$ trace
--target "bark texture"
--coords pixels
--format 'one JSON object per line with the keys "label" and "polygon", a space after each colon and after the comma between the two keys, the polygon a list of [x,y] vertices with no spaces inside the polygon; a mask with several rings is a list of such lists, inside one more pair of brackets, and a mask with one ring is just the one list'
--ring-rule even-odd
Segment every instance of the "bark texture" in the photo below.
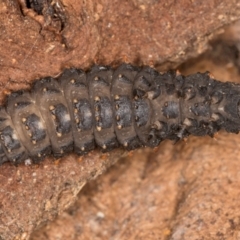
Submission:
{"label": "bark texture", "polygon": [[[55,76],[65,67],[73,66],[88,69],[94,62],[115,65],[124,61],[134,64],[152,64],[162,70],[174,67],[191,57],[198,55],[208,48],[208,40],[221,31],[221,27],[238,19],[240,15],[240,3],[236,0],[225,1],[213,0],[203,2],[197,1],[156,1],[152,0],[114,1],[107,0],[97,1],[55,0],[52,8],[44,6],[39,16],[25,0],[2,0],[0,4],[0,91],[1,101],[11,91],[30,88],[30,84],[34,79],[48,75]],[[159,148],[159,153],[145,160],[126,160],[115,167],[112,173],[106,175],[114,184],[116,191],[107,186],[108,180],[102,180],[101,193],[113,194],[113,199],[103,195],[103,203],[109,202],[106,208],[119,210],[123,217],[115,215],[114,211],[109,213],[110,218],[106,218],[105,207],[98,198],[101,192],[93,187],[91,191],[80,198],[82,208],[79,212],[82,220],[80,227],[74,223],[71,227],[77,231],[69,232],[69,239],[76,239],[77,235],[80,239],[103,238],[107,236],[118,236],[122,239],[146,238],[153,239],[170,236],[174,239],[182,239],[183,233],[192,237],[189,225],[196,226],[209,229],[204,217],[213,218],[223,226],[219,216],[227,216],[223,220],[227,225],[216,236],[226,234],[237,228],[239,219],[237,201],[221,208],[213,204],[214,199],[221,204],[221,194],[226,194],[226,199],[236,199],[238,193],[238,151],[237,147],[238,136],[223,136],[216,144],[209,140],[194,140],[187,145],[181,144],[175,148],[170,142]],[[75,201],[78,193],[86,182],[96,177],[123,155],[123,151],[117,150],[106,155],[96,151],[81,159],[74,155],[67,156],[59,161],[46,160],[39,166],[22,166],[15,167],[9,164],[1,166],[0,177],[1,181],[0,198],[0,238],[5,239],[28,239],[33,229],[53,219]],[[204,203],[212,202],[208,205],[196,204],[194,200],[199,200],[198,195],[190,195],[195,191],[206,197]],[[219,158],[219,149],[226,149],[225,154]],[[88,201],[100,203],[92,209]],[[98,224],[107,221],[101,219],[107,219],[109,224],[104,227]],[[206,190],[197,187],[205,182]],[[214,192],[208,188],[211,184],[216,187]],[[59,238],[64,240],[64,235],[58,231]],[[197,212],[205,207],[209,212]],[[122,200],[115,204],[114,199],[119,200],[120,196]],[[221,179],[219,172],[226,174]],[[210,210],[215,211],[216,215],[211,215]],[[150,212],[158,213],[154,218]],[[226,162],[231,165],[226,170]],[[124,177],[127,173],[131,174],[128,178]],[[187,171],[182,179],[183,170]],[[52,235],[52,239],[56,239],[57,235]],[[235,212],[228,212],[235,207]],[[75,220],[68,220],[69,225]],[[125,206],[123,210],[118,206]],[[169,222],[173,224],[169,229]],[[67,212],[62,216],[68,216]],[[150,223],[155,221],[156,225]],[[190,205],[193,210],[189,210]]]}
{"label": "bark texture", "polygon": [[186,143],[181,143],[176,146],[169,142],[165,142],[156,152],[137,152],[131,158],[127,158],[119,162],[105,174],[90,184],[80,193],[76,204],[50,224],[34,233],[31,240],[58,239],[80,240],[91,239],[101,240],[106,239],[119,239],[124,240],[145,239],[154,240],[158,239],[165,240],[194,240],[201,239],[208,240],[231,239],[238,239],[240,235],[239,227],[240,221],[239,186],[240,182],[239,151],[239,136],[235,135],[219,134],[216,139],[191,137]]}

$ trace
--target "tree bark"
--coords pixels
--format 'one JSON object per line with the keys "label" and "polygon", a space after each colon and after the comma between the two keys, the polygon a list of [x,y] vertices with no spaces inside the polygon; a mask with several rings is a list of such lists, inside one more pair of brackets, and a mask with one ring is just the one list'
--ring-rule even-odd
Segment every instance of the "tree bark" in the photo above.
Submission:
{"label": "tree bark", "polygon": [[[114,66],[125,61],[139,65],[150,64],[163,71],[167,69],[176,67],[189,58],[197,56],[208,48],[208,41],[221,31],[222,27],[240,18],[240,2],[236,0],[181,1],[156,1],[152,0],[112,1],[108,0],[96,1],[55,0],[51,6],[50,1],[38,0],[43,5],[38,8],[23,0],[2,0],[0,4],[0,82],[1,100],[4,105],[4,97],[12,91],[31,88],[31,83],[37,78],[58,75],[63,68],[72,66],[87,69],[94,63],[106,64]],[[53,219],[72,204],[85,183],[99,175],[120,158],[124,153],[120,148],[108,154],[103,154],[97,150],[84,157],[80,158],[72,154],[56,161],[50,158],[45,160],[38,166],[27,166],[21,165],[17,167],[7,164],[0,167],[1,190],[0,195],[0,238],[5,239],[27,239],[35,228]],[[187,159],[173,147],[165,145],[173,151],[163,152],[168,160],[178,156],[178,168],[174,170],[180,174],[181,170]],[[160,179],[156,178],[156,184],[166,189],[156,198],[164,196],[165,191],[168,192],[169,187],[162,179],[166,179],[167,170]],[[189,151],[200,144],[204,151],[212,151],[204,148],[205,142],[196,140],[198,144],[182,147],[184,151]],[[176,186],[170,190],[176,193],[168,197],[175,202],[179,195]],[[233,150],[237,143],[237,137],[228,140],[233,144],[228,148]],[[202,161],[192,153],[186,156],[195,160],[191,163]],[[144,220],[141,228],[151,228]],[[122,233],[121,239],[129,239],[127,233]],[[137,231],[140,227],[136,222],[132,227]],[[169,169],[174,168],[174,163],[167,163]],[[120,196],[124,198],[128,194],[127,190]],[[84,208],[87,214],[88,203],[85,202]],[[224,147],[225,143],[219,143],[218,148]],[[130,210],[126,209],[126,215],[131,216]],[[145,210],[140,208],[139,213],[144,214]],[[174,227],[178,227],[178,216]],[[186,211],[182,207],[181,211],[182,215]],[[115,208],[110,203],[108,208]],[[157,235],[163,233],[158,230]],[[192,192],[189,186],[188,191]]]}

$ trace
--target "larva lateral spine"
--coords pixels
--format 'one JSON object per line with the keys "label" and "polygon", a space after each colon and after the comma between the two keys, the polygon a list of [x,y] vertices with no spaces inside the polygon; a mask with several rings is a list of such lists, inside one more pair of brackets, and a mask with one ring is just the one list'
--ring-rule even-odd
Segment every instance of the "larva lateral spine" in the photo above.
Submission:
{"label": "larva lateral spine", "polygon": [[161,74],[149,67],[138,68],[128,64],[124,64],[116,69],[103,66],[95,66],[87,73],[79,69],[65,69],[61,75],[56,79],[48,77],[37,80],[30,91],[19,91],[9,95],[6,105],[0,108],[0,163],[8,161],[18,164],[29,158],[37,163],[52,153],[54,157],[60,157],[69,152],[74,152],[80,155],[85,154],[97,147],[107,152],[119,146],[130,150],[143,146],[156,147],[162,140],[169,139],[176,141],[192,134],[199,136],[208,135],[212,136],[221,129],[236,133],[240,130],[239,112],[240,90],[240,85],[232,83],[223,83],[213,79],[206,73],[199,73],[191,75],[185,77],[172,71]]}

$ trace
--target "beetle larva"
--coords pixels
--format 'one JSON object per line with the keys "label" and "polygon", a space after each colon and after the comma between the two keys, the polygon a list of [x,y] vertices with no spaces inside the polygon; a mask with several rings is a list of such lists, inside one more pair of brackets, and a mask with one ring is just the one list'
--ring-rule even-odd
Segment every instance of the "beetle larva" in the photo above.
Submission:
{"label": "beetle larva", "polygon": [[56,157],[60,157],[69,152],[73,152],[82,155],[98,147],[105,151],[109,151],[115,148],[120,147],[130,150],[144,146],[157,147],[162,140],[169,139],[176,141],[185,138],[191,134],[199,136],[208,135],[213,136],[215,132],[224,129],[229,132],[238,133],[240,129],[239,105],[240,101],[240,85],[229,82],[225,83],[215,80],[207,73],[198,73],[187,76],[180,75],[173,71],[160,73],[149,67],[139,68],[126,63],[115,69],[104,66],[95,66],[87,73],[79,69],[72,68],[64,70],[58,78],[47,77],[35,81],[31,91],[20,91],[14,92],[7,97],[6,106],[0,107],[0,164],[9,161],[17,164],[29,158],[36,163],[51,154]]}

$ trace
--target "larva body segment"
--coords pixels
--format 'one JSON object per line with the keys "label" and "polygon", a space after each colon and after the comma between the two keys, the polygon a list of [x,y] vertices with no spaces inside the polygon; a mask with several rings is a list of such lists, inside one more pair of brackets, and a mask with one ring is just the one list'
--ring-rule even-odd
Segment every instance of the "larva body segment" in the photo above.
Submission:
{"label": "larva body segment", "polygon": [[239,113],[240,93],[240,85],[232,83],[222,83],[213,79],[206,73],[198,73],[185,77],[172,71],[160,74],[150,67],[138,68],[128,64],[124,64],[115,69],[103,66],[95,66],[87,73],[79,69],[72,68],[64,70],[62,74],[56,79],[49,77],[36,80],[30,92],[24,91],[13,92],[7,99],[6,106],[0,107],[0,164],[8,161],[18,164],[29,158],[36,163],[51,154],[56,157],[60,157],[69,152],[73,151],[81,156],[99,146],[103,151],[108,151],[120,146],[126,149],[130,150],[144,146],[154,147],[167,138],[176,141],[192,134],[199,136],[207,135],[212,136],[220,129],[224,129],[229,132],[238,133],[240,129]]}
{"label": "larva body segment", "polygon": [[110,150],[114,148],[118,147],[118,143],[114,129],[114,119],[112,107],[111,96],[110,89],[111,91],[111,86],[113,70],[106,67],[100,66],[96,66],[91,69],[88,75],[89,92],[91,104],[93,108],[95,125],[94,129],[95,143],[99,146],[104,150]]}
{"label": "larva body segment", "polygon": [[58,79],[64,92],[64,95],[66,99],[70,114],[71,118],[73,139],[74,145],[74,151],[78,154],[82,155],[94,149],[95,148],[95,144],[93,128],[94,128],[93,113],[92,108],[90,102],[87,79],[85,72],[77,69],[71,68],[72,69],[67,69],[62,73]]}
{"label": "larva body segment", "polygon": [[52,152],[55,157],[61,157],[65,153],[69,152],[73,150],[73,141],[71,121],[70,113],[67,104],[66,99],[63,93],[63,90],[60,85],[58,81],[50,77],[47,77],[35,82],[33,89],[33,94],[35,97],[37,105],[41,113],[43,119],[46,125],[47,132],[51,143]]}
{"label": "larva body segment", "polygon": [[217,123],[217,124],[221,124],[221,128],[225,129],[227,132],[238,133],[240,128],[239,125],[240,125],[239,121],[240,99],[239,90],[240,92],[240,85],[232,83],[221,83],[217,85],[216,84],[215,90],[216,92],[214,96],[218,95],[217,96],[217,103],[213,104],[216,110],[216,105],[218,105],[219,119]]}
{"label": "larva body segment", "polygon": [[[51,153],[50,140],[47,133],[47,128],[37,103],[30,93],[25,91],[19,91],[11,94],[7,99],[7,112],[11,118],[19,139],[26,151],[28,156],[35,162],[37,162],[45,157]],[[23,159],[26,157],[23,155]]]}
{"label": "larva body segment", "polygon": [[152,117],[153,125],[151,133],[151,137],[156,143],[156,145],[166,138],[172,140],[176,141],[184,136],[179,137],[178,132],[182,127],[181,103],[182,99],[179,95],[179,81],[176,75],[172,72],[167,72],[169,73],[164,73],[156,77],[156,91],[155,95],[158,95],[152,101],[154,115]]}
{"label": "larva body segment", "polygon": [[119,143],[127,149],[130,150],[140,147],[142,144],[136,132],[135,127],[135,122],[134,105],[132,100],[134,99],[133,90],[134,80],[137,73],[137,69],[133,66],[124,64],[117,69],[114,73],[112,82],[111,91],[113,105],[113,109],[115,117],[115,132],[117,136]]}
{"label": "larva body segment", "polygon": [[1,164],[2,163],[6,161],[5,157],[12,162],[17,163],[19,163],[28,157],[28,155],[25,148],[21,142],[21,141],[15,128],[11,118],[3,107],[0,110],[0,122],[1,140],[1,144],[3,148],[5,155],[1,160]]}

